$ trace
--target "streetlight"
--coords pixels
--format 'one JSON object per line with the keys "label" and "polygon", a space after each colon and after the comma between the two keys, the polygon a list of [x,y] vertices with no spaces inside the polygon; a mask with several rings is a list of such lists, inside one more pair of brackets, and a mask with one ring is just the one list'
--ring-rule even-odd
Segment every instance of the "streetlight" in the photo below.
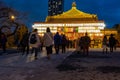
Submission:
{"label": "streetlight", "polygon": [[8,36],[14,35],[15,34],[17,30],[20,25],[15,21],[16,17],[14,15],[10,15],[9,18],[12,24],[15,24],[14,28],[15,26],[15,31],[14,29],[13,33],[12,33]]}
{"label": "streetlight", "polygon": [[11,15],[10,18],[13,22],[15,20],[15,16],[13,15]]}

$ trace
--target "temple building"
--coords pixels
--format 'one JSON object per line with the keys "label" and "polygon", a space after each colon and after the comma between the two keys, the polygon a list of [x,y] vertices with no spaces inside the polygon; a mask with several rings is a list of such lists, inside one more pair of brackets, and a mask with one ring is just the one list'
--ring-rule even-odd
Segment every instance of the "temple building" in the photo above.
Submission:
{"label": "temple building", "polygon": [[94,45],[96,41],[96,46],[100,47],[101,45],[102,39],[105,33],[104,28],[105,28],[105,24],[103,20],[98,20],[98,18],[96,14],[91,14],[83,12],[77,9],[76,4],[75,2],[72,3],[72,7],[71,9],[67,11],[62,13],[62,14],[55,15],[53,16],[49,16],[49,15],[46,17],[46,21],[44,22],[36,22],[31,26],[34,28],[38,29],[39,33],[39,35],[43,35],[46,31],[46,28],[49,27],[50,27],[51,31],[51,32],[55,34],[57,32],[59,32],[61,34],[65,34],[69,40],[75,40],[84,35],[84,33],[86,33],[87,32],[91,38],[92,41],[95,41],[90,43],[92,44],[93,43]]}

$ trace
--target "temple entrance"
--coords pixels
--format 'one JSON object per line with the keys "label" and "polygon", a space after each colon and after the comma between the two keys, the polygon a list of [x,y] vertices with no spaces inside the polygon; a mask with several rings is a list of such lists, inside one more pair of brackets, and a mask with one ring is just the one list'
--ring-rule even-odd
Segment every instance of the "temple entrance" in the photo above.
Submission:
{"label": "temple entrance", "polygon": [[[98,34],[94,33],[95,34],[88,33],[88,37],[89,35],[91,39],[91,42],[90,47],[93,48],[101,48],[102,47],[102,43],[103,35]],[[64,33],[69,41],[72,43],[70,44],[74,44],[71,46],[75,47],[76,44],[75,44],[79,37],[80,38],[82,35],[83,37],[85,33],[81,33],[71,32],[66,32],[68,33]]]}
{"label": "temple entrance", "polygon": [[76,32],[72,33],[65,33],[66,37],[70,40],[74,40],[78,39],[79,36],[78,33],[74,33]]}

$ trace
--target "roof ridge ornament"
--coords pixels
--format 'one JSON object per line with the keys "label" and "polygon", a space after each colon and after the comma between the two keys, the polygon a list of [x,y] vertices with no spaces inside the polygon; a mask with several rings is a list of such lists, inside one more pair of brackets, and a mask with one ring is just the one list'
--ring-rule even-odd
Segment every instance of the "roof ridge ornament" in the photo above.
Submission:
{"label": "roof ridge ornament", "polygon": [[72,7],[76,7],[76,2],[75,1],[72,3]]}

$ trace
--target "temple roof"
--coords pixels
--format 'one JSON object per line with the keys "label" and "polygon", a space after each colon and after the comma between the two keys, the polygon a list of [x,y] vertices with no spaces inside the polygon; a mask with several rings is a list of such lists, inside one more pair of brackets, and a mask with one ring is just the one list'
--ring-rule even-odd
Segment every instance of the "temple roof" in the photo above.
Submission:
{"label": "temple roof", "polygon": [[81,11],[76,8],[76,4],[77,3],[73,2],[72,7],[71,9],[65,12],[64,12],[61,14],[53,16],[48,16],[46,19],[46,21],[49,21],[49,19],[68,19],[66,18],[71,19],[71,18],[75,19],[75,18],[79,19],[83,18],[81,19],[90,19],[94,20],[92,19],[97,20],[97,15],[93,14],[89,14]]}

